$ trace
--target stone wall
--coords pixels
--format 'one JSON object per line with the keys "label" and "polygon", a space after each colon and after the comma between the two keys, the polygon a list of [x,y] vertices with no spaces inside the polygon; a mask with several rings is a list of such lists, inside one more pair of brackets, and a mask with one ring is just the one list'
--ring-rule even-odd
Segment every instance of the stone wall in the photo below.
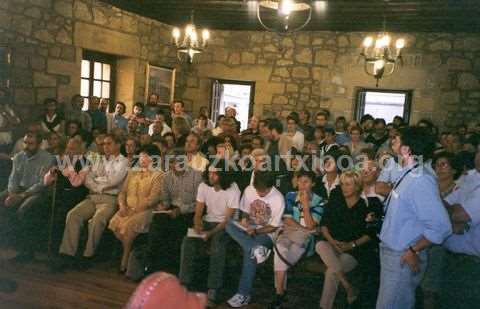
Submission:
{"label": "stone wall", "polygon": [[[117,97],[130,105],[134,102],[144,100],[146,63],[177,68],[176,95],[187,103],[187,109],[196,112],[201,105],[209,105],[213,78],[256,81],[255,113],[261,115],[272,113],[284,116],[293,110],[308,109],[314,111],[320,107],[330,108],[335,115],[353,116],[356,87],[375,87],[375,80],[364,73],[362,61],[359,56],[361,43],[367,33],[305,32],[283,38],[267,32],[213,31],[208,51],[196,57],[192,66],[177,60],[175,51],[171,44],[171,27],[150,19],[138,16],[94,0],[2,0],[0,4],[0,44],[8,43],[14,48],[13,89],[16,106],[40,104],[45,97],[56,96],[63,102],[80,90],[80,65],[83,48],[118,55],[117,74],[119,78]],[[380,88],[413,90],[412,122],[424,117],[433,120],[442,127],[480,119],[480,36],[476,34],[458,34],[422,33],[418,34],[400,34],[408,40],[404,53],[404,64],[395,74],[380,81]]]}
{"label": "stone wall", "polygon": [[[257,32],[233,32],[224,31],[212,33],[214,40],[207,51],[187,73],[187,83],[183,98],[196,102],[208,102],[210,94],[211,78],[239,79],[256,81],[255,114],[264,115],[272,112],[284,116],[294,110],[308,109],[314,111],[321,107],[329,108],[335,115],[353,116],[357,87],[375,88],[375,79],[364,72],[363,62],[360,56],[362,42],[367,33],[304,32],[288,37],[279,37],[271,33]],[[429,118],[442,127],[480,120],[480,35],[456,34],[403,34],[392,34],[405,37],[408,42],[403,54],[403,65],[392,76],[381,79],[379,88],[406,90],[413,90],[411,121],[414,122],[421,118]]]}

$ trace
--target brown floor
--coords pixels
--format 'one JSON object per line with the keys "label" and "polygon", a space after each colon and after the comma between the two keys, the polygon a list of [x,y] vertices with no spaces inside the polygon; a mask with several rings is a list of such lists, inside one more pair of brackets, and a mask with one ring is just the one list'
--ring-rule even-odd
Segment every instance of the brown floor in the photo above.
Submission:
{"label": "brown floor", "polygon": [[[113,261],[96,264],[93,268],[82,272],[74,271],[58,274],[51,273],[48,269],[45,256],[37,256],[38,260],[33,263],[22,265],[16,265],[5,262],[8,258],[14,256],[13,250],[0,250],[0,278],[8,278],[16,280],[18,284],[17,292],[10,294],[0,293],[0,309],[54,308],[65,309],[74,308],[97,309],[108,309],[123,308],[137,284],[130,281],[116,272],[117,262]],[[443,287],[438,308],[443,309],[451,308],[460,309],[467,309],[480,308],[480,263],[461,256],[450,255],[447,260]],[[287,308],[304,309],[317,308],[323,279],[321,274],[311,271],[319,269],[317,263],[306,263],[298,269],[290,276],[289,285],[289,300]],[[245,308],[254,309],[262,309],[267,307],[272,298],[273,288],[272,266],[267,264],[259,267],[255,284],[254,303]],[[234,294],[237,285],[240,265],[235,262],[229,262],[225,278],[225,286],[219,296],[222,304],[216,308],[229,308],[224,302]],[[337,298],[335,308],[345,308],[345,297],[343,291],[339,288],[339,294]],[[362,309],[370,308],[363,303]],[[422,309],[421,302],[416,307]],[[357,283],[360,288],[362,283]]]}

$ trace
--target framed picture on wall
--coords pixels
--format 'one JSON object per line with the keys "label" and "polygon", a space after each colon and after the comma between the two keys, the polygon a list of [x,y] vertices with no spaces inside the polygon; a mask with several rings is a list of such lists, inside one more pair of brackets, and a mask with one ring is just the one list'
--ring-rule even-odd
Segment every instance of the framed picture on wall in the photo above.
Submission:
{"label": "framed picture on wall", "polygon": [[159,104],[165,105],[169,105],[173,101],[174,97],[175,83],[175,75],[176,71],[174,68],[170,68],[155,66],[148,64],[147,65],[145,95],[146,101],[151,94],[157,94],[159,98]]}

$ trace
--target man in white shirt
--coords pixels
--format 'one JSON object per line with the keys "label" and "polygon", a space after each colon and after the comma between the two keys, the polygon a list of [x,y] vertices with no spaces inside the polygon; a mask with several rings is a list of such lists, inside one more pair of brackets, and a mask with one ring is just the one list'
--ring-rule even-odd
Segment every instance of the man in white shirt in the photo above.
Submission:
{"label": "man in white shirt", "polygon": [[62,242],[60,248],[60,252],[66,260],[72,259],[76,254],[78,246],[81,229],[88,220],[88,237],[83,256],[84,257],[83,264],[88,264],[94,255],[104,230],[108,222],[117,210],[117,197],[128,171],[128,160],[124,156],[120,154],[121,141],[115,135],[106,135],[103,146],[105,156],[99,157],[96,162],[91,162],[92,166],[89,173],[86,178],[85,185],[91,192],[86,199],[74,207],[67,215],[65,229]]}
{"label": "man in white shirt", "polygon": [[[234,181],[232,173],[227,171],[226,161],[222,160],[218,160],[215,165],[210,165],[208,169],[208,178],[199,185],[197,197],[193,228],[197,235],[203,235],[203,238],[198,238],[186,236],[183,240],[179,278],[183,285],[187,287],[192,284],[192,277],[194,273],[194,263],[200,246],[204,244],[208,243],[211,251],[208,279],[208,300],[210,305],[215,306],[217,290],[223,286],[223,276],[225,263],[226,249],[229,238],[225,231],[225,226],[239,206],[240,196],[240,191],[237,185]],[[202,215],[206,207],[206,215]]]}
{"label": "man in white shirt", "polygon": [[151,137],[155,134],[159,134],[162,136],[167,133],[172,132],[171,128],[165,123],[165,116],[163,112],[164,111],[158,110],[153,121],[149,126],[148,131],[148,133]]}
{"label": "man in white shirt", "polygon": [[268,256],[269,251],[273,245],[273,234],[282,223],[282,218],[285,206],[284,196],[274,187],[275,178],[271,171],[257,171],[255,175],[254,183],[245,189],[240,205],[243,217],[240,222],[228,221],[226,228],[227,233],[243,248],[243,263],[242,272],[237,293],[228,301],[229,306],[237,308],[245,306],[249,304],[251,297],[251,291],[255,277],[257,264],[264,262]]}
{"label": "man in white shirt", "polygon": [[200,136],[197,134],[192,132],[187,136],[185,146],[185,150],[187,157],[188,166],[197,171],[204,172],[209,162],[203,155],[199,153],[199,151],[201,140]]}
{"label": "man in white shirt", "polygon": [[304,144],[304,134],[298,130],[298,124],[299,120],[297,115],[296,114],[292,114],[287,117],[287,130],[286,135],[290,137],[292,141],[292,147],[296,148],[298,152],[303,152]]}

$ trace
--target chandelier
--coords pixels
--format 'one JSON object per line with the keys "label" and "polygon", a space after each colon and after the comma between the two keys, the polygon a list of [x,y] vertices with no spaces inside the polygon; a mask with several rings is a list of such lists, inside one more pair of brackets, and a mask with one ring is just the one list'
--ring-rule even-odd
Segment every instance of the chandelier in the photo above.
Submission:
{"label": "chandelier", "polygon": [[210,38],[210,33],[207,29],[203,29],[201,33],[201,43],[198,37],[197,29],[194,23],[194,12],[192,11],[190,19],[190,23],[186,25],[183,36],[183,39],[181,39],[182,34],[180,29],[176,27],[172,30],[172,34],[175,45],[177,49],[177,56],[180,61],[181,57],[181,54],[185,54],[189,63],[192,63],[195,55],[203,52],[207,46],[207,43]]}
{"label": "chandelier", "polygon": [[[269,31],[284,34],[300,31],[307,26],[311,19],[313,10],[311,1],[283,0],[261,0],[256,2],[256,10],[257,18],[262,27]],[[262,8],[270,10],[276,10],[280,20],[277,21],[277,25],[269,24],[262,19]],[[301,23],[296,23],[297,25],[292,26],[292,13],[303,12],[304,17]]]}
{"label": "chandelier", "polygon": [[[361,55],[364,59],[364,69],[367,74],[373,76],[376,80],[376,85],[378,88],[379,81],[382,77],[391,75],[401,63],[401,52],[405,45],[405,39],[401,38],[398,38],[395,43],[395,49],[391,48],[392,38],[384,31],[376,36],[375,40],[371,35],[366,37],[363,42],[363,48]],[[385,30],[385,20],[384,22],[384,28]]]}

